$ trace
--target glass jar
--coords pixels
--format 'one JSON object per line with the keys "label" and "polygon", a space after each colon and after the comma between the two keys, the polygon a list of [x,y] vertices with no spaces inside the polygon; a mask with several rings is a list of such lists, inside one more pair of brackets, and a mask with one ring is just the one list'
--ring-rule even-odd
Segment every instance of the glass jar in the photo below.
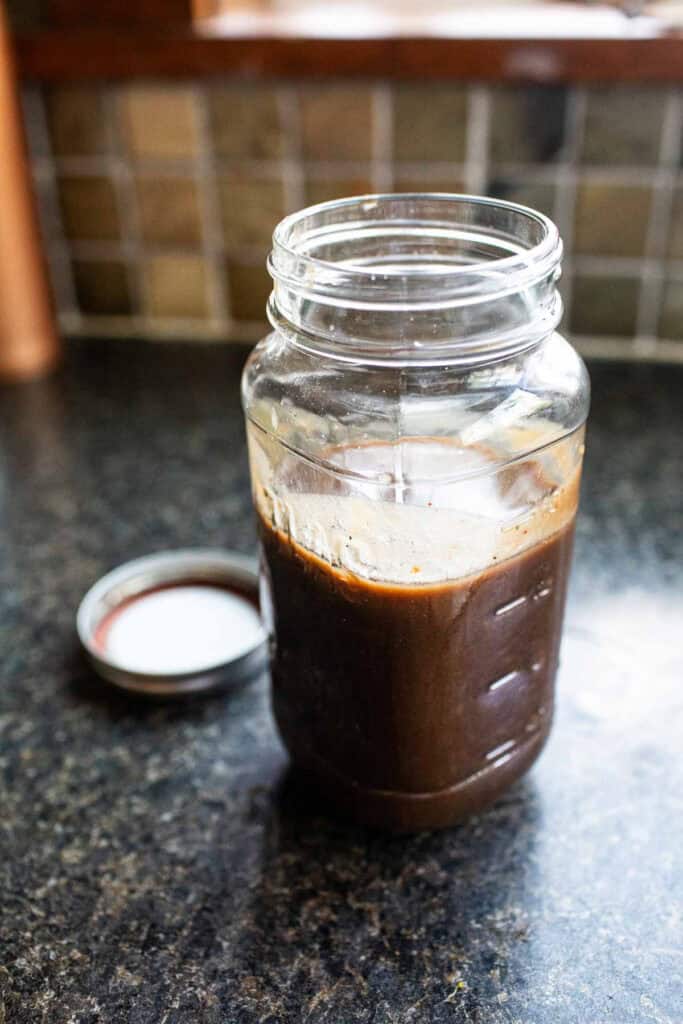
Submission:
{"label": "glass jar", "polygon": [[590,390],[585,366],[573,348],[555,331],[562,312],[557,286],[562,248],[557,229],[547,217],[521,206],[477,197],[415,194],[360,197],[321,204],[285,218],[275,231],[269,269],[275,283],[267,311],[274,330],[253,350],[243,380],[252,483],[262,548],[262,607],[270,635],[273,707],[280,733],[296,766],[323,795],[331,807],[371,824],[399,830],[444,826],[491,801],[534,762],[549,732]]}

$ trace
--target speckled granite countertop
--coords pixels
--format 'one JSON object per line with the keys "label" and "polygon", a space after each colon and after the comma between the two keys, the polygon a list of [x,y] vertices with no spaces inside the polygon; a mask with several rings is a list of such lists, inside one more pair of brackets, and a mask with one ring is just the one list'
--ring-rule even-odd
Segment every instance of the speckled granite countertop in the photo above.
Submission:
{"label": "speckled granite countertop", "polygon": [[586,1024],[683,1021],[681,928],[682,736],[683,533],[681,526],[683,367],[593,364],[594,408],[560,683],[559,713],[551,742],[535,770],[490,811],[449,832],[388,839],[317,817],[312,819],[283,780],[285,760],[269,719],[264,682],[237,696],[174,706],[138,705],[101,685],[78,657],[73,612],[94,577],[123,560],[166,547],[209,543],[250,551],[254,545],[238,392],[240,354],[230,349],[115,345],[74,346],[66,369],[49,383],[0,388],[0,639],[2,654],[0,737],[0,1021],[4,1024],[257,1024],[404,1024]]}

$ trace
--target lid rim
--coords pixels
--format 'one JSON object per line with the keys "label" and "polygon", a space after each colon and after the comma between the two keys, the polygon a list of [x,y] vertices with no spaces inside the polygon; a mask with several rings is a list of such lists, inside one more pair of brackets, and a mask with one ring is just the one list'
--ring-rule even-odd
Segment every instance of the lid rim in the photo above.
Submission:
{"label": "lid rim", "polygon": [[80,603],[76,617],[76,628],[81,645],[97,673],[109,682],[127,691],[159,696],[188,695],[232,685],[238,686],[266,666],[266,634],[262,625],[260,637],[234,657],[227,660],[209,663],[190,671],[152,673],[130,668],[115,658],[104,654],[95,642],[95,633],[104,618],[125,601],[141,596],[155,588],[195,584],[224,587],[238,592],[243,589],[246,600],[251,594],[258,598],[258,562],[252,557],[219,549],[190,548],[171,551],[164,551],[134,559],[115,568],[100,578],[88,589]]}
{"label": "lid rim", "polygon": [[[264,644],[251,649],[233,661],[192,673],[186,673],[182,676],[154,676],[122,669],[103,660],[86,648],[87,657],[100,677],[118,688],[130,693],[153,697],[191,696],[195,694],[214,692],[227,687],[238,689],[247,683],[266,667],[267,659]],[[230,676],[227,680],[220,671],[230,668]]]}

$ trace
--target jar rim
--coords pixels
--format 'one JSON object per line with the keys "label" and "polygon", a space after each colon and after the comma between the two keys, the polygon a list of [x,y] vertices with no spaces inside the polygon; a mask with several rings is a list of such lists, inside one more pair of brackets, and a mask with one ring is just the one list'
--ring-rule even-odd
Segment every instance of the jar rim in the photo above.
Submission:
{"label": "jar rim", "polygon": [[[402,307],[453,301],[461,302],[525,287],[550,274],[561,261],[562,245],[558,229],[548,216],[524,205],[487,197],[460,193],[416,192],[370,194],[332,200],[304,208],[285,217],[275,228],[268,269],[275,282],[297,290],[303,289],[313,297],[342,302],[356,298],[359,306],[376,305],[389,310],[397,300]],[[314,254],[316,250],[358,238],[387,237],[402,231],[426,232],[445,242],[466,239],[478,246],[490,245],[492,252],[483,258],[461,261],[436,253],[420,262],[361,261],[347,257],[338,261]],[[530,243],[509,231],[497,229],[491,222],[494,216],[518,220],[518,227],[538,236]]]}

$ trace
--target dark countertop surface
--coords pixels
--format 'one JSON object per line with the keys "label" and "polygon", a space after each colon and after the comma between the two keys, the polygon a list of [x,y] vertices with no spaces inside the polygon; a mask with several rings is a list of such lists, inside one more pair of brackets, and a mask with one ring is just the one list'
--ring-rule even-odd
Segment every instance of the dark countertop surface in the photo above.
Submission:
{"label": "dark countertop surface", "polygon": [[216,544],[251,552],[254,544],[238,389],[241,354],[232,348],[74,345],[66,368],[50,382],[0,388],[0,802],[0,1023],[5,1024],[205,1024],[440,1024],[586,1024],[683,1021],[682,868],[683,614],[681,500],[683,445],[683,367],[593,363],[594,402],[554,733],[537,767],[489,811],[450,831],[391,839],[310,814],[282,779],[286,762],[269,718],[265,680],[235,696],[164,706],[141,704],[107,689],[84,664],[77,649],[73,618],[79,599],[98,575],[125,559],[169,547]]}

